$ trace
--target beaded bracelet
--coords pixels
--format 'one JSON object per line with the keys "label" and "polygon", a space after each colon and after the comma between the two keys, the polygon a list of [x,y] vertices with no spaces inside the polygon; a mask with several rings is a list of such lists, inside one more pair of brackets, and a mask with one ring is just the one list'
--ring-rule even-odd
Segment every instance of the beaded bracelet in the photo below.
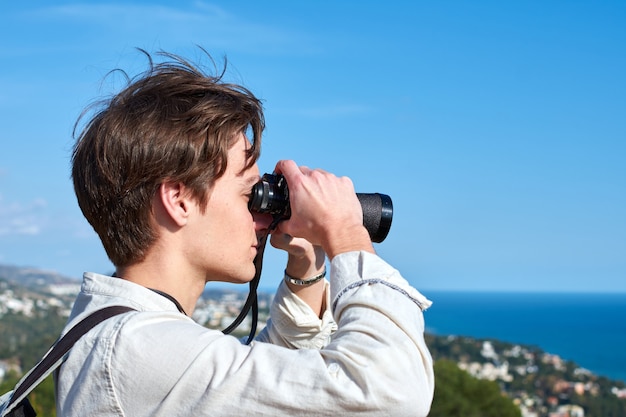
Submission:
{"label": "beaded bracelet", "polygon": [[308,286],[313,284],[323,279],[326,275],[326,271],[324,268],[324,271],[317,275],[311,278],[307,279],[300,279],[292,277],[286,273],[286,269],[284,275],[284,280],[295,285],[302,286]]}

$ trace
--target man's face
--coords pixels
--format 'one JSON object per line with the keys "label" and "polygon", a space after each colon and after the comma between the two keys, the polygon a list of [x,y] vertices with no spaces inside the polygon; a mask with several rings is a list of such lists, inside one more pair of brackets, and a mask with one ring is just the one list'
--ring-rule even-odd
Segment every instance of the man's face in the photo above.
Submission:
{"label": "man's face", "polygon": [[191,263],[205,272],[207,281],[248,282],[254,277],[255,271],[253,261],[257,253],[258,236],[265,233],[271,221],[271,215],[252,214],[247,207],[252,187],[260,178],[257,164],[243,171],[247,161],[245,151],[250,145],[244,135],[240,134],[236,144],[229,150],[227,168],[223,176],[216,181],[210,192],[205,213],[197,211],[189,230],[190,239],[193,243],[188,249],[193,252],[188,254],[188,258]]}

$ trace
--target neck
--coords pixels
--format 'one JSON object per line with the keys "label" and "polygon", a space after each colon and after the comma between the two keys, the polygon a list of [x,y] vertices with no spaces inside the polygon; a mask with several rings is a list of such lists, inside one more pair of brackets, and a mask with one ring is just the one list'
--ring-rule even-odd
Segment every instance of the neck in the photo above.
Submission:
{"label": "neck", "polygon": [[188,316],[192,315],[197,302],[203,291],[205,282],[204,279],[193,279],[191,274],[187,274],[183,271],[175,267],[163,265],[155,265],[148,262],[143,262],[139,264],[126,267],[117,268],[116,272],[116,276],[143,286],[169,298],[173,298],[177,307]]}

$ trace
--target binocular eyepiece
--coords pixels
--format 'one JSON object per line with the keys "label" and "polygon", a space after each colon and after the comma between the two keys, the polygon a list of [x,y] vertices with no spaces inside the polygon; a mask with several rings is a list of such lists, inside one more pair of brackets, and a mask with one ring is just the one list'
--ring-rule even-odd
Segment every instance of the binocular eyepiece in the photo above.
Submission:
{"label": "binocular eyepiece", "polygon": [[[281,220],[288,219],[290,215],[289,192],[286,181],[282,175],[268,174],[266,173],[258,183],[253,186],[249,206],[250,210],[255,212],[272,214],[275,218]],[[372,241],[378,243],[382,242],[386,237],[390,229],[393,215],[393,207],[391,198],[388,195],[376,193],[356,193],[357,197],[361,203],[363,214],[363,224],[368,231]]]}

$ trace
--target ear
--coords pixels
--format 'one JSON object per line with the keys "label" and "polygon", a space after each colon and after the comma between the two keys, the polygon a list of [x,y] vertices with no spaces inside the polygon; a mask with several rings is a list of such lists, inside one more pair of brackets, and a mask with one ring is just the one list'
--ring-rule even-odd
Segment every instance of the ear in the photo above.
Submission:
{"label": "ear", "polygon": [[157,196],[165,212],[175,224],[182,227],[187,223],[192,205],[192,200],[184,185],[179,182],[166,182],[161,183],[157,192]]}

